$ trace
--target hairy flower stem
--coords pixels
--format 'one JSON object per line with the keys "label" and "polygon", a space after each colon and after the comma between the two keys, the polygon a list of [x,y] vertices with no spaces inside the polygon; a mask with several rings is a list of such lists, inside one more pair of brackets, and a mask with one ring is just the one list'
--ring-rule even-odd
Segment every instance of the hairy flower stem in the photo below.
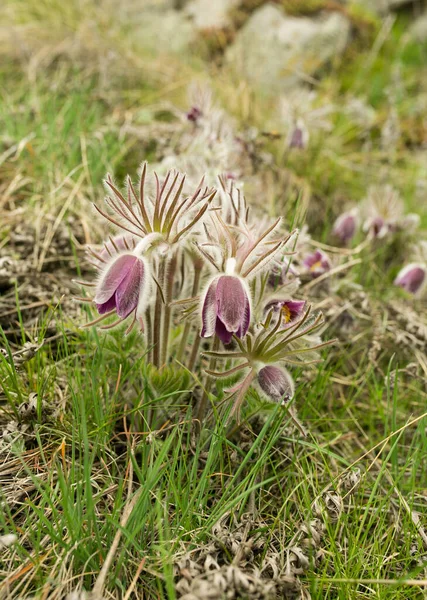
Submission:
{"label": "hairy flower stem", "polygon": [[[200,401],[196,411],[196,418],[199,422],[199,426],[201,430],[202,421],[205,415],[209,395],[214,378],[207,374],[205,381],[203,394]],[[211,371],[215,371],[216,367],[217,357],[211,356],[208,369]],[[220,346],[220,342],[219,337],[215,336],[212,349],[213,352],[218,352]]]}
{"label": "hairy flower stem", "polygon": [[[187,319],[183,332],[177,356],[177,361],[182,362],[189,339],[191,328],[191,320]],[[194,297],[198,294],[201,274],[202,269],[196,261],[194,264],[194,276],[192,289],[191,296]],[[196,331],[196,339],[200,339]],[[191,372],[192,366],[189,365],[188,367]]]}
{"label": "hairy flower stem", "polygon": [[161,327],[163,307],[164,306],[163,302],[162,291],[164,289],[165,269],[165,263],[164,259],[160,259],[158,273],[158,285],[161,287],[157,289],[155,306],[153,330],[153,364],[158,368],[160,367],[161,343]]}
{"label": "hairy flower stem", "polygon": [[170,303],[172,299],[175,273],[177,265],[177,256],[175,253],[170,260],[165,273],[165,305],[163,326],[163,330],[161,351],[160,364],[164,366],[167,362],[171,316],[172,309]]}
{"label": "hairy flower stem", "polygon": [[201,341],[201,339],[198,328],[196,330],[192,350],[189,361],[188,366],[188,370],[193,373],[194,368],[197,358],[199,355],[199,349]]}
{"label": "hairy flower stem", "polygon": [[153,357],[152,359],[153,351],[153,334],[151,314],[151,308],[146,310],[145,319],[146,346],[147,350],[146,355],[147,359],[147,363],[152,363]]}

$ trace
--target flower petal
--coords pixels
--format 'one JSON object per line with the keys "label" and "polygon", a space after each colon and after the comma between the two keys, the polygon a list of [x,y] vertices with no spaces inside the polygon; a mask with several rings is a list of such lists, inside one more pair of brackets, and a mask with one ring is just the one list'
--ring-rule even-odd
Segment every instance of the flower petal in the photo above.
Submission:
{"label": "flower petal", "polygon": [[356,231],[356,216],[351,212],[347,212],[342,214],[337,218],[333,227],[333,233],[341,242],[346,243],[350,241],[353,237]]}
{"label": "flower petal", "polygon": [[421,289],[426,280],[427,270],[424,266],[412,262],[401,270],[394,281],[394,284],[404,289],[410,293],[415,294]]}
{"label": "flower petal", "polygon": [[216,296],[216,291],[218,279],[216,277],[209,286],[205,295],[202,307],[202,326],[201,337],[211,337],[215,332],[217,315]]}
{"label": "flower petal", "polygon": [[137,308],[141,289],[144,279],[144,264],[141,259],[137,258],[136,262],[120,284],[116,291],[116,298],[117,312],[118,316],[124,319],[128,316]]}
{"label": "flower petal", "polygon": [[219,278],[216,290],[217,313],[228,332],[236,333],[246,321],[246,313],[249,302],[247,293],[238,277],[225,275]]}
{"label": "flower petal", "polygon": [[250,298],[246,297],[245,309],[242,323],[241,325],[236,333],[237,337],[242,338],[245,336],[249,328],[251,316],[251,308],[250,304],[249,299]]}
{"label": "flower petal", "polygon": [[233,334],[227,330],[225,326],[222,322],[219,317],[217,317],[216,322],[215,328],[215,332],[216,334],[223,344],[228,344],[231,342]]}
{"label": "flower petal", "polygon": [[116,309],[116,298],[114,293],[113,295],[110,299],[105,302],[100,304],[96,303],[96,307],[98,311],[99,314],[104,314],[114,309]]}
{"label": "flower petal", "polygon": [[138,260],[137,257],[129,254],[125,254],[117,257],[111,265],[104,271],[98,284],[97,291],[94,300],[95,304],[103,304],[112,297],[120,284],[132,268],[136,260]]}

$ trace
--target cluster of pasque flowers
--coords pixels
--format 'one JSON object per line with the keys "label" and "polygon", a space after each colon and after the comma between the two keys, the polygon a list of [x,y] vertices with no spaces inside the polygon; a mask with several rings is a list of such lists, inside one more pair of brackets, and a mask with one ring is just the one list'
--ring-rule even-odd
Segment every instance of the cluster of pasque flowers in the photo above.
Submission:
{"label": "cluster of pasque flowers", "polygon": [[[358,208],[353,208],[339,216],[333,225],[333,235],[342,243],[346,245],[350,243],[361,225],[362,229],[372,241],[385,240],[400,232],[411,234],[418,228],[420,220],[419,215],[413,213],[405,214],[403,202],[398,192],[390,184],[382,186],[373,186],[368,189],[367,197]],[[423,251],[423,241],[414,251],[417,260],[408,264],[402,268],[393,283],[414,295],[421,294],[427,281],[427,252]]]}
{"label": "cluster of pasque flowers", "polygon": [[[294,235],[285,231],[281,219],[265,224],[259,216],[252,217],[241,191],[223,177],[219,191],[205,186],[203,180],[188,194],[185,174],[171,170],[162,180],[154,173],[150,175],[144,163],[137,188],[128,176],[123,194],[109,176],[105,182],[107,190],[106,208],[96,207],[98,211],[116,230],[100,250],[89,249],[91,260],[99,273],[95,282],[79,282],[94,289],[91,300],[100,316],[89,325],[101,323],[100,327],[107,329],[126,321],[128,333],[137,324],[145,335],[147,359],[159,368],[175,360],[192,371],[206,371],[205,406],[209,390],[216,376],[230,378],[229,396],[234,398],[233,412],[237,417],[248,388],[253,384],[271,401],[287,402],[294,394],[293,380],[287,369],[288,365],[303,365],[320,360],[316,350],[324,346],[318,334],[323,322],[322,315],[313,311],[306,301],[290,297],[282,271],[285,260],[289,264],[289,248]],[[202,352],[198,345],[206,337]],[[103,322],[114,315],[114,321]],[[203,417],[203,405],[198,414]]]}

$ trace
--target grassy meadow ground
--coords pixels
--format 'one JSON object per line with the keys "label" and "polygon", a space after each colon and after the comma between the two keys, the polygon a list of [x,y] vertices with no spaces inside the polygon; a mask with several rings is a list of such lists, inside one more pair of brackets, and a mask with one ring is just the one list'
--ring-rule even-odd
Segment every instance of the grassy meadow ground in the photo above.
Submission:
{"label": "grassy meadow ground", "polygon": [[[353,40],[343,57],[323,71],[316,87],[320,105],[344,105],[351,97],[363,98],[374,110],[370,132],[341,112],[332,116],[333,130],[316,137],[304,153],[285,154],[274,102],[221,67],[220,50],[204,47],[188,56],[154,55],[144,43],[144,26],[130,9],[119,16],[107,1],[100,6],[89,0],[7,0],[0,28],[0,534],[18,536],[10,546],[0,537],[0,598],[134,598],[155,599],[278,598],[420,600],[427,594],[427,323],[425,298],[414,300],[391,284],[406,259],[408,239],[361,248],[352,271],[352,286],[317,300],[330,324],[322,338],[338,340],[315,370],[296,372],[298,418],[308,432],[305,438],[283,407],[262,404],[255,393],[248,394],[241,425],[231,427],[219,417],[195,443],[191,423],[191,396],[201,374],[167,367],[159,373],[147,365],[139,333],[124,337],[121,329],[105,332],[80,327],[94,316],[93,310],[71,300],[78,292],[71,279],[91,272],[83,254],[85,243],[100,243],[106,231],[90,205],[103,197],[102,178],[110,171],[121,182],[127,173],[134,175],[143,160],[157,162],[175,122],[174,110],[187,110],[187,87],[195,79],[210,83],[218,103],[235,118],[239,130],[257,129],[256,150],[272,157],[254,175],[262,185],[248,189],[248,202],[268,203],[269,210],[302,227],[305,215],[314,239],[330,245],[332,222],[348,203],[358,204],[371,184],[388,182],[398,188],[408,210],[421,214],[420,232],[427,229],[427,67],[427,48],[405,40],[410,15],[403,13],[384,21],[358,16]],[[144,427],[153,406],[179,406],[160,432]],[[390,115],[397,115],[400,133],[393,148],[381,144],[381,132]],[[348,329],[338,317],[345,310],[352,314],[357,326]],[[224,590],[224,596],[210,595],[215,586]]]}

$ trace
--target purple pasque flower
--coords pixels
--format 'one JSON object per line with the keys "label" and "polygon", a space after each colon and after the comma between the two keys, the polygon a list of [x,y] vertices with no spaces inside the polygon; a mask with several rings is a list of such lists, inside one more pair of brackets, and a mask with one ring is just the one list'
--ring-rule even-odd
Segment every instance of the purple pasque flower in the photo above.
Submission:
{"label": "purple pasque flower", "polygon": [[288,138],[288,146],[290,149],[294,148],[301,149],[301,150],[306,148],[308,144],[309,138],[309,134],[307,129],[304,123],[301,119],[298,119]]}
{"label": "purple pasque flower", "polygon": [[331,269],[331,262],[327,254],[317,248],[314,252],[306,256],[303,261],[303,264],[313,277],[317,277],[325,273]]}
{"label": "purple pasque flower", "polygon": [[401,287],[411,294],[417,294],[423,287],[427,279],[427,267],[418,263],[411,263],[401,269],[394,281],[394,285]]}
{"label": "purple pasque flower", "polygon": [[202,326],[201,337],[206,338],[216,334],[221,341],[225,344],[229,344],[234,333],[239,338],[244,337],[248,331],[251,314],[251,308],[249,294],[244,283],[238,276],[232,275],[220,275],[215,278],[209,286],[203,300],[202,307]]}
{"label": "purple pasque flower", "polygon": [[390,225],[386,223],[384,219],[380,216],[376,216],[371,219],[367,221],[364,226],[364,230],[371,234],[373,238],[378,238],[380,239],[385,237],[392,229]]}
{"label": "purple pasque flower", "polygon": [[357,220],[356,216],[353,211],[348,211],[350,212],[345,212],[338,217],[335,222],[333,228],[333,233],[341,242],[345,244],[349,242],[353,237],[356,231],[357,225]]}
{"label": "purple pasque flower", "polygon": [[280,319],[282,319],[283,328],[286,328],[290,326],[295,322],[303,315],[307,301],[291,300],[271,299],[266,305],[264,310],[265,314],[272,310],[276,314],[278,314]]}
{"label": "purple pasque flower", "polygon": [[139,314],[145,306],[145,300],[147,296],[148,288],[148,266],[144,259],[135,255],[129,253],[117,255],[105,269],[98,283],[94,299],[98,312],[102,315],[114,310],[121,319],[125,319],[132,313]]}
{"label": "purple pasque flower", "polygon": [[193,105],[190,109],[186,114],[186,117],[188,121],[195,123],[197,123],[203,113],[201,109],[197,106]]}
{"label": "purple pasque flower", "polygon": [[267,397],[271,401],[283,404],[291,400],[294,394],[294,383],[288,371],[283,368],[271,365],[267,365],[258,371],[258,382],[262,391]]}

